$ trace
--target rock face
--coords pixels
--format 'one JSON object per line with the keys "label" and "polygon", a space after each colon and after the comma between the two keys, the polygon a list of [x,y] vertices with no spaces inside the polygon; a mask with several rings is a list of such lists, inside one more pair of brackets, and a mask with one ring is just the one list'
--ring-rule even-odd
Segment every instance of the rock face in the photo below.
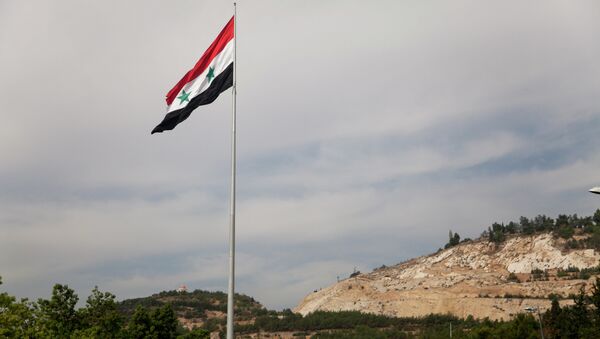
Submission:
{"label": "rock face", "polygon": [[[561,251],[563,240],[553,238],[550,233],[533,236],[520,236],[510,238],[498,246],[485,240],[470,241],[428,256],[421,257],[390,267],[383,268],[345,280],[306,296],[294,310],[304,315],[319,310],[337,311],[342,310],[353,310],[399,317],[422,316],[432,313],[451,314],[461,317],[471,315],[476,318],[507,319],[518,313],[523,312],[525,307],[539,307],[541,312],[550,307],[549,294],[556,294],[563,297],[579,293],[581,288],[590,289],[592,282],[571,276],[558,276],[556,272],[573,267],[581,269],[595,267],[599,264],[600,254],[591,249],[581,250]],[[538,275],[531,274],[534,269],[546,272]],[[571,300],[562,300],[561,305],[569,304]]]}

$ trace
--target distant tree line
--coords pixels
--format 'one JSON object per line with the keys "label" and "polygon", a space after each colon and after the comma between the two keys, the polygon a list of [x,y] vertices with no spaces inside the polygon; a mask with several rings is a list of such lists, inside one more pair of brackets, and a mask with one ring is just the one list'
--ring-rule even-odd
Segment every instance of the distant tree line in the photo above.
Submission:
{"label": "distant tree line", "polygon": [[[519,314],[509,321],[477,320],[470,316],[462,319],[449,315],[431,315],[423,317],[410,317],[398,318],[352,311],[328,312],[319,311],[303,316],[288,310],[280,312],[264,310],[253,322],[245,325],[236,325],[236,333],[246,336],[252,333],[291,331],[298,336],[311,335],[315,339],[344,338],[448,338],[450,323],[453,329],[453,339],[502,338],[512,339],[531,338],[541,338],[541,321],[545,338],[553,339],[566,338],[600,338],[600,280],[596,279],[590,296],[582,291],[573,297],[573,305],[561,307],[558,297],[552,296],[552,307],[538,316],[534,314]],[[120,312],[114,295],[94,288],[84,307],[76,309],[78,297],[68,286],[57,284],[53,289],[51,298],[31,302],[25,299],[19,301],[6,293],[0,293],[0,338],[148,338],[161,339],[176,338],[180,339],[209,338],[210,331],[205,326],[189,331],[181,327],[171,305],[167,303],[151,309],[138,304],[130,317]]]}
{"label": "distant tree line", "polygon": [[[511,221],[507,223],[501,223],[495,222],[490,226],[481,234],[482,238],[494,243],[499,244],[505,241],[508,235],[522,234],[525,235],[533,235],[539,233],[551,232],[554,236],[567,239],[566,246],[569,248],[591,248],[600,250],[600,209],[597,209],[593,216],[589,216],[581,217],[576,214],[570,215],[561,214],[555,219],[542,214],[532,218],[521,216],[518,221]],[[449,248],[455,246],[461,242],[459,233],[449,232],[449,240],[444,248]],[[586,235],[585,239],[576,240],[572,238],[576,233]]]}
{"label": "distant tree line", "polygon": [[258,317],[254,324],[237,327],[238,333],[247,333],[289,331],[295,332],[298,336],[316,332],[312,337],[316,339],[351,338],[425,338],[429,339],[448,338],[450,323],[454,329],[452,338],[465,339],[508,339],[541,338],[542,329],[545,338],[552,339],[572,338],[593,339],[600,338],[600,280],[596,279],[589,297],[582,289],[579,294],[573,296],[573,305],[561,307],[557,295],[551,295],[552,305],[550,309],[538,314],[534,308],[531,314],[524,313],[518,314],[510,321],[492,321],[488,319],[476,320],[469,316],[465,320],[449,315],[431,315],[423,317],[398,318],[352,311],[329,312],[319,311],[303,316],[294,313],[289,310],[279,313],[274,313]]}
{"label": "distant tree line", "polygon": [[[142,298],[128,299],[118,303],[118,310],[130,317],[140,305],[146,308],[151,309],[159,308],[167,304],[171,305],[176,314],[187,319],[201,319],[208,321],[205,311],[214,311],[226,313],[227,309],[227,294],[219,291],[213,292],[199,290],[195,290],[191,292],[163,291],[157,294],[147,297]],[[258,315],[266,314],[267,310],[259,303],[251,297],[241,294],[235,294],[235,305],[236,319],[241,321],[251,319]],[[224,321],[215,321],[209,321],[214,324],[213,328],[218,329],[220,324]]]}
{"label": "distant tree line", "polygon": [[478,323],[471,318],[467,320],[462,320],[451,315],[430,315],[421,318],[415,317],[406,317],[400,318],[354,311],[339,311],[335,312],[325,311],[317,311],[304,316],[287,309],[281,312],[273,312],[266,315],[257,317],[254,324],[239,326],[237,330],[240,333],[292,331],[308,332],[332,329],[353,329],[359,326],[376,329],[390,328],[393,327],[407,331],[417,330],[421,328],[446,324],[450,322],[461,322],[468,323],[473,325]]}
{"label": "distant tree line", "polygon": [[138,305],[129,319],[118,310],[114,295],[108,292],[101,292],[96,286],[88,298],[84,307],[76,309],[76,305],[79,299],[73,290],[66,285],[56,284],[53,288],[51,299],[38,299],[38,301],[30,301],[26,299],[17,300],[6,292],[0,293],[0,338],[141,338],[149,338],[164,339],[177,338],[181,339],[202,338],[209,338],[209,332],[203,329],[188,331],[180,326],[176,316],[172,308],[169,304],[150,310],[145,307]]}

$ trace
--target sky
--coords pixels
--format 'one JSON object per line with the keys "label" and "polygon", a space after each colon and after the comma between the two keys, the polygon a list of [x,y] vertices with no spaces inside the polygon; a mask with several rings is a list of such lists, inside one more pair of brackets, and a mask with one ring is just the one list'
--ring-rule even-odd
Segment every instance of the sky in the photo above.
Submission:
{"label": "sky", "polygon": [[[238,167],[236,291],[252,296],[271,309],[293,308],[309,293],[348,276],[355,269],[363,272],[433,252],[447,243],[449,230],[473,239],[494,222],[507,222],[523,216],[570,214],[591,215],[600,205],[600,199],[586,190],[600,184],[600,43],[600,3],[596,1],[283,1],[240,1],[238,5],[237,96]],[[173,131],[149,135],[165,115],[165,94],[192,67],[232,15],[232,3],[220,1],[32,1],[0,0],[0,273],[3,290],[20,297],[48,297],[54,283],[69,284],[84,301],[95,285],[121,299],[145,296],[185,284],[191,289],[227,290],[231,91],[224,92],[213,104],[201,107]]]}

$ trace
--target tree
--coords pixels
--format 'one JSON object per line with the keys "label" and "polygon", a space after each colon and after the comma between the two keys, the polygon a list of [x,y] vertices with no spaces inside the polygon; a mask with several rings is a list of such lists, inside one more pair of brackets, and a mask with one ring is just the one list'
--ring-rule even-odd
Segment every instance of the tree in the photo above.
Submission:
{"label": "tree", "polygon": [[551,308],[545,312],[543,317],[544,321],[544,326],[545,332],[549,333],[551,338],[559,338],[557,326],[558,327],[561,312],[562,312],[557,295],[552,295]]}
{"label": "tree", "polygon": [[178,322],[174,312],[170,304],[166,304],[150,313],[144,308],[139,305],[131,318],[128,327],[128,331],[129,337],[143,339],[149,338],[156,339],[168,339],[175,338]]}
{"label": "tree", "polygon": [[592,218],[593,217],[588,216],[587,217],[583,217],[579,218],[577,226],[578,228],[582,228],[584,231],[585,232],[591,232],[591,231],[593,228],[594,224]]}
{"label": "tree", "polygon": [[574,234],[574,229],[570,226],[566,225],[562,225],[558,230],[558,235],[563,238],[566,239],[567,239],[571,238]]}
{"label": "tree", "polygon": [[573,320],[575,327],[579,329],[590,326],[590,320],[587,308],[586,301],[586,297],[583,288],[579,291],[581,292],[573,298],[574,304],[572,307]]}
{"label": "tree", "polygon": [[597,276],[595,282],[592,288],[592,293],[590,297],[590,301],[595,307],[594,311],[596,316],[596,320],[600,322],[600,280]]}
{"label": "tree", "polygon": [[[4,292],[0,294],[0,338],[13,338],[34,337],[34,327],[35,329],[34,305],[23,298],[20,302],[17,302],[15,297]],[[2,281],[0,276],[0,285],[2,285]]]}
{"label": "tree", "polygon": [[521,314],[523,313],[517,315],[513,321],[511,334],[510,337],[515,338],[525,338],[538,339],[538,334],[539,328],[538,321],[530,314]]}
{"label": "tree", "polygon": [[535,231],[535,230],[533,226],[527,217],[521,216],[520,219],[520,225],[521,229],[524,234],[529,235],[533,234]]}
{"label": "tree", "polygon": [[88,335],[105,338],[110,337],[114,338],[120,333],[123,323],[123,318],[117,309],[117,305],[115,301],[115,295],[108,292],[100,292],[97,286],[92,290],[92,294],[87,298],[86,307],[79,310],[79,314],[83,327]]}
{"label": "tree", "polygon": [[533,227],[536,232],[550,231],[553,229],[554,225],[554,220],[544,215],[539,215],[532,219],[531,222]]}
{"label": "tree", "polygon": [[459,234],[457,233],[455,233],[452,239],[452,244],[454,245],[458,245],[460,242],[460,238],[461,238]]}
{"label": "tree", "polygon": [[154,338],[152,335],[152,321],[150,315],[146,309],[138,305],[128,324],[128,333],[131,338],[141,339],[146,338]]}
{"label": "tree", "polygon": [[209,339],[210,337],[210,332],[204,329],[200,329],[196,328],[194,329],[188,333],[181,335],[176,338],[180,339]]}
{"label": "tree", "polygon": [[519,224],[516,223],[512,221],[506,225],[506,232],[508,232],[510,234],[514,234],[519,232]]}
{"label": "tree", "polygon": [[503,242],[505,239],[505,226],[502,224],[497,223],[493,223],[491,227],[489,228],[488,229],[488,239],[490,242],[499,243]]}
{"label": "tree", "polygon": [[154,332],[158,338],[165,339],[175,338],[178,322],[177,318],[174,311],[170,304],[166,304],[162,307],[154,310],[151,316],[153,322]]}
{"label": "tree", "polygon": [[450,229],[449,234],[449,240],[447,244],[446,244],[444,248],[449,248],[458,245],[460,242],[460,235],[457,233],[453,233]]}
{"label": "tree", "polygon": [[593,220],[596,225],[599,226],[600,226],[600,209],[597,209],[594,214],[593,216]]}
{"label": "tree", "polygon": [[558,215],[558,216],[555,223],[555,229],[558,229],[563,226],[570,226],[570,220],[569,216],[565,215]]}
{"label": "tree", "polygon": [[75,305],[77,304],[78,298],[73,289],[71,289],[66,285],[56,284],[53,288],[52,296],[50,300],[38,299],[40,321],[44,330],[46,330],[51,337],[59,337],[63,338],[70,337],[74,330],[78,328],[80,323],[78,315],[75,309]]}

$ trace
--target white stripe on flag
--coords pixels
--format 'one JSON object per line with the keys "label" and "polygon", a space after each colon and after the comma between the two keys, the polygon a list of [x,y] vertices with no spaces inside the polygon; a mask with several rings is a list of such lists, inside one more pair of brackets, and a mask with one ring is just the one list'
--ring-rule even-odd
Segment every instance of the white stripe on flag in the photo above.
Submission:
{"label": "white stripe on flag", "polygon": [[[190,100],[197,96],[208,88],[214,79],[212,77],[210,84],[207,75],[211,67],[213,70],[215,77],[222,73],[233,61],[234,45],[234,39],[230,40],[221,52],[214,58],[209,66],[204,72],[184,86],[178,96],[182,95],[184,91],[190,94],[188,98]],[[190,102],[188,101],[182,101],[176,98],[171,105],[167,106],[167,113],[185,107]]]}

